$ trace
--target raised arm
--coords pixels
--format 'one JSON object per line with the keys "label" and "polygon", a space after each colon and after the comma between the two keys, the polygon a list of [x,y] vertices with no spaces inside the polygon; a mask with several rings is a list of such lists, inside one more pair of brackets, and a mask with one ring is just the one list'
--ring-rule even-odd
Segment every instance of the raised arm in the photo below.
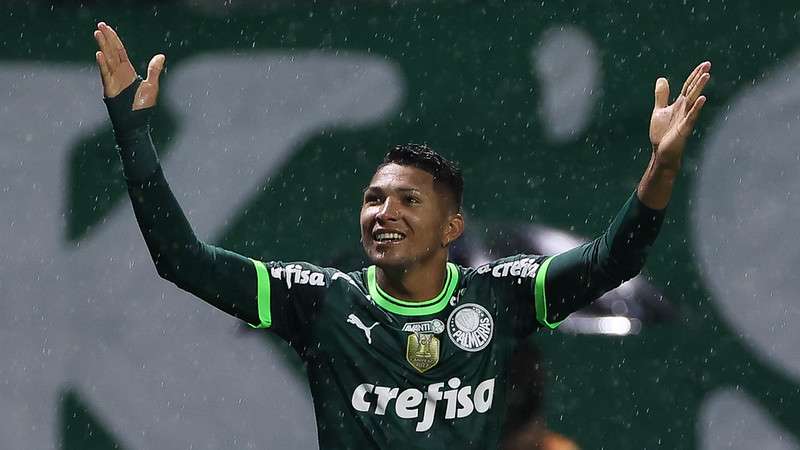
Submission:
{"label": "raised arm", "polygon": [[138,77],[116,32],[106,24],[100,21],[94,34],[99,47],[95,57],[100,70],[106,103],[113,126],[125,177],[136,218],[159,275],[222,310],[252,324],[261,324],[258,313],[256,270],[253,261],[240,255],[202,242],[195,235],[164,177],[150,135],[150,117],[158,96],[159,78],[166,58],[160,54],[153,57],[149,63],[146,80]]}
{"label": "raised arm", "polygon": [[603,234],[591,242],[545,260],[536,277],[536,306],[537,318],[543,325],[553,328],[571,313],[581,308],[606,292],[638,274],[644,265],[648,249],[654,242],[664,218],[664,211],[671,197],[674,183],[679,172],[686,141],[706,100],[701,92],[710,78],[711,62],[703,62],[690,73],[676,101],[669,105],[669,86],[665,77],[656,80],[654,109],[652,114],[649,133],[652,146],[651,159],[637,188]]}

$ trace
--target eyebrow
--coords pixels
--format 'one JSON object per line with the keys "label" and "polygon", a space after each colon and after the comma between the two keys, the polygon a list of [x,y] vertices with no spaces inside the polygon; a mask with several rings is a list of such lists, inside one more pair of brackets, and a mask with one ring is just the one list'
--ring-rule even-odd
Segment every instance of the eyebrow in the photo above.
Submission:
{"label": "eyebrow", "polygon": [[[408,192],[416,193],[422,195],[422,191],[416,188],[408,187],[399,187],[395,189],[388,189],[391,191],[395,191],[403,193]],[[378,186],[369,186],[364,190],[363,194],[372,193],[381,193],[387,190],[383,188]]]}

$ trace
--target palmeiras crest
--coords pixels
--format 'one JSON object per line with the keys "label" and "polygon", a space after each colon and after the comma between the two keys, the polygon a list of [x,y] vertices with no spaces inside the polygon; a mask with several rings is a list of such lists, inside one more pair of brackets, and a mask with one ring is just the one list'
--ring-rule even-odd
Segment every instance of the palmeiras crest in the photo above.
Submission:
{"label": "palmeiras crest", "polygon": [[494,322],[492,317],[485,307],[474,303],[465,303],[453,310],[447,321],[447,328],[448,334],[452,342],[460,349],[470,352],[476,352],[482,350],[488,346],[492,339],[494,330]]}

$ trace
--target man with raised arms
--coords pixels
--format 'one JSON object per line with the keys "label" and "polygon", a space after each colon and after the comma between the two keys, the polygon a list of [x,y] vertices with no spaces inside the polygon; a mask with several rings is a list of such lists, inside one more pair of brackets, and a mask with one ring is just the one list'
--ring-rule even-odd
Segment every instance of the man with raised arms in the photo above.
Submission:
{"label": "man with raised arms", "polygon": [[326,449],[484,449],[497,447],[504,417],[508,362],[518,342],[540,327],[555,328],[565,317],[641,271],[647,251],[657,235],[680,168],[683,149],[706,98],[700,94],[710,77],[710,62],[701,63],[691,72],[676,100],[670,104],[667,79],[659,78],[655,87],[655,105],[650,124],[651,159],[640,182],[606,231],[593,241],[558,255],[515,255],[470,269],[448,262],[448,248],[464,231],[461,209],[463,184],[459,169],[426,146],[413,144],[394,146],[378,166],[363,196],[360,217],[362,244],[372,266],[348,273],[303,262],[258,261],[202,242],[195,235],[165,180],[149,132],[149,118],[157,97],[164,55],[152,57],[144,80],[138,77],[116,32],[102,21],[93,34],[98,44],[97,61],[135,215],[159,275],[222,310],[258,328],[270,330],[289,342],[307,364],[321,448]]}

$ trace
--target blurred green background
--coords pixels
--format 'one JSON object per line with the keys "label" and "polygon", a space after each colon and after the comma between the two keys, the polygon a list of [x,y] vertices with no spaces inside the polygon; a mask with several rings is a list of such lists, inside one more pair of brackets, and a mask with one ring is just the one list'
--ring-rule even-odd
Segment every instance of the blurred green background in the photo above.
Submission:
{"label": "blurred green background", "polygon": [[[735,98],[800,49],[799,6],[794,2],[623,2],[557,1],[527,2],[277,2],[268,4],[235,2],[10,3],[0,7],[0,65],[25,62],[53,65],[68,63],[92,69],[95,46],[91,36],[95,21],[104,20],[117,27],[141,72],[152,54],[163,51],[168,57],[162,92],[177,88],[170,76],[185,62],[202,55],[227,55],[248,59],[262,52],[356,54],[385,61],[401,76],[402,88],[398,106],[376,121],[359,127],[327,126],[291,145],[291,150],[270,175],[257,180],[262,187],[212,240],[233,250],[260,257],[325,262],[358,247],[357,215],[360,191],[378,160],[392,143],[425,141],[462,164],[466,180],[465,205],[468,219],[483,222],[540,223],[588,236],[599,233],[633,189],[649,159],[647,129],[656,77],[669,77],[674,95],[688,72],[703,59],[713,61],[713,78],[707,90],[709,100],[688,149],[683,172],[661,234],[646,267],[649,279],[679,311],[678,321],[644,328],[641,334],[619,338],[543,332],[534,337],[542,349],[549,378],[545,410],[550,427],[573,438],[585,449],[703,448],[707,423],[700,415],[710,394],[724,389],[744,393],[789,446],[800,440],[800,379],[747,343],[747,332],[727,322],[705,277],[693,240],[698,238],[692,218],[705,141],[713,124],[723,120]],[[128,202],[115,154],[103,150],[114,146],[110,126],[106,125],[69,144],[63,240],[73,246],[88,238],[113,210]],[[81,391],[64,384],[57,434],[62,449],[102,449],[126,447],[104,424],[113,421],[82,401]],[[550,79],[536,63],[539,49],[557,53],[547,39],[555,35],[584,37],[591,53],[566,64],[587,74],[588,80]],[[163,158],[188,126],[174,108],[160,104],[154,126],[155,140]],[[572,104],[584,105],[569,131],[556,136],[552,132]],[[592,87],[566,100],[551,97],[561,84]],[[567,105],[548,114],[543,107],[548,101]]]}

